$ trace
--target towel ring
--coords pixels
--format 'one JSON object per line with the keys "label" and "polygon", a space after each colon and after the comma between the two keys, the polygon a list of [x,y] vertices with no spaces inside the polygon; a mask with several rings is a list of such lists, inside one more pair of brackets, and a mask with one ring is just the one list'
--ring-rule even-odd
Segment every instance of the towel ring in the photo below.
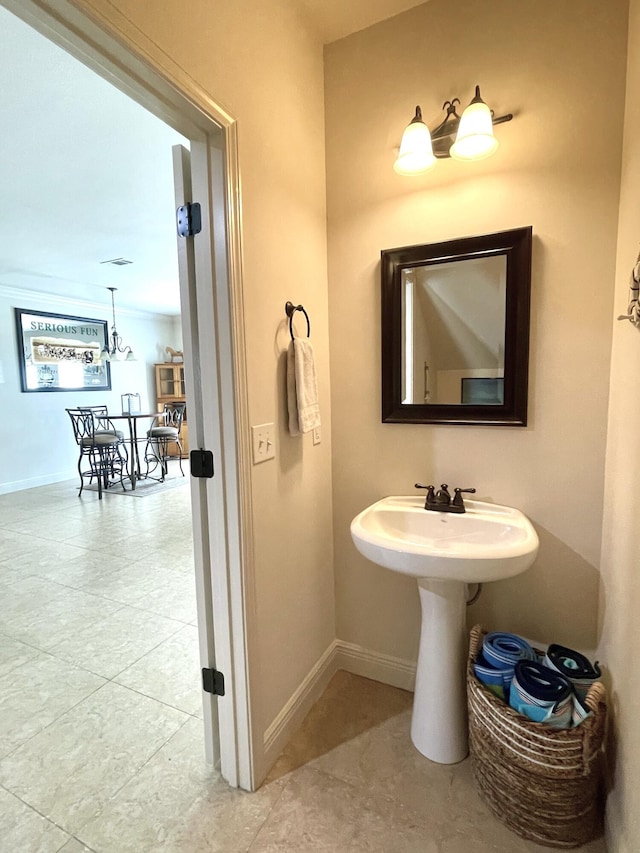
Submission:
{"label": "towel ring", "polygon": [[293,316],[296,311],[301,311],[305,316],[307,324],[307,337],[310,337],[310,321],[307,312],[301,304],[296,306],[288,300],[285,305],[285,312],[289,319],[289,326],[291,338],[293,340],[295,339],[293,331]]}

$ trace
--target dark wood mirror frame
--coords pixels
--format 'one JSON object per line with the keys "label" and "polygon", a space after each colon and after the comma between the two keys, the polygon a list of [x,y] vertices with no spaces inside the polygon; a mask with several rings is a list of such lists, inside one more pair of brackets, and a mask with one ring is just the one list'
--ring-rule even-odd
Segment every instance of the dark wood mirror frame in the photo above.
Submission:
{"label": "dark wood mirror frame", "polygon": [[[389,423],[432,423],[478,425],[526,426],[527,420],[532,232],[530,226],[496,233],[452,240],[444,242],[385,250],[381,251],[382,307],[382,421]],[[506,255],[506,303],[504,365],[504,403],[499,405],[441,404],[408,404],[402,402],[402,273],[404,269],[498,255]]]}

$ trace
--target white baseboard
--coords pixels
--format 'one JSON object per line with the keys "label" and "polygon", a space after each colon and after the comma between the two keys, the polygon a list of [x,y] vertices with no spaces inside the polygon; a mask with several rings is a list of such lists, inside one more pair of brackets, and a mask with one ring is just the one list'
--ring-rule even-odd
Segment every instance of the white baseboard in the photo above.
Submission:
{"label": "white baseboard", "polygon": [[337,670],[335,648],[335,639],[329,646],[267,729],[264,736],[265,768],[272,766],[315,702],[319,699],[330,680]]}
{"label": "white baseboard", "polygon": [[415,679],[415,663],[366,649],[358,645],[338,640],[334,640],[320,658],[265,732],[264,739],[264,765],[267,769],[272,766],[313,705],[320,697],[332,677],[338,670],[342,670],[403,689],[413,691]]}
{"label": "white baseboard", "polygon": [[78,479],[77,470],[70,470],[72,471],[61,472],[0,484],[0,494],[7,494],[37,487],[67,481],[74,478]]}
{"label": "white baseboard", "polygon": [[409,691],[414,691],[416,663],[400,658],[369,650],[361,646],[343,641],[337,640],[335,644],[337,665],[335,669],[342,669],[361,676]]}

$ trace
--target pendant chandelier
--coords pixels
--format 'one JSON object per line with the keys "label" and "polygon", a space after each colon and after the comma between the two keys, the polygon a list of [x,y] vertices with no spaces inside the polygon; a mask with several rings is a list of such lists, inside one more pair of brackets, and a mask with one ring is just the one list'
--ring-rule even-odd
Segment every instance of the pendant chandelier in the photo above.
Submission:
{"label": "pendant chandelier", "polygon": [[136,360],[135,356],[131,347],[123,344],[122,338],[118,335],[116,327],[115,310],[114,293],[118,290],[114,286],[106,288],[111,292],[112,310],[112,314],[113,320],[111,330],[108,337],[108,343],[103,349],[101,353],[101,362],[122,361],[132,362]]}

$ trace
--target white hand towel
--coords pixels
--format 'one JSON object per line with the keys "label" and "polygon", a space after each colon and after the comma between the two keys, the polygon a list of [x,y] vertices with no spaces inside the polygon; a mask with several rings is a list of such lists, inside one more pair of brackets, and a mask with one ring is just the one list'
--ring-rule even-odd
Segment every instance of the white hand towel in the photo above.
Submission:
{"label": "white hand towel", "polygon": [[314,360],[313,347],[307,338],[296,338],[289,346],[287,357],[287,389],[289,420],[289,428],[292,435],[308,432],[321,425],[318,398],[317,381]]}
{"label": "white hand towel", "polygon": [[295,360],[294,343],[292,340],[287,351],[287,369],[286,373],[287,387],[287,402],[289,422],[289,430],[290,434],[295,436],[300,434],[296,388],[295,369]]}

